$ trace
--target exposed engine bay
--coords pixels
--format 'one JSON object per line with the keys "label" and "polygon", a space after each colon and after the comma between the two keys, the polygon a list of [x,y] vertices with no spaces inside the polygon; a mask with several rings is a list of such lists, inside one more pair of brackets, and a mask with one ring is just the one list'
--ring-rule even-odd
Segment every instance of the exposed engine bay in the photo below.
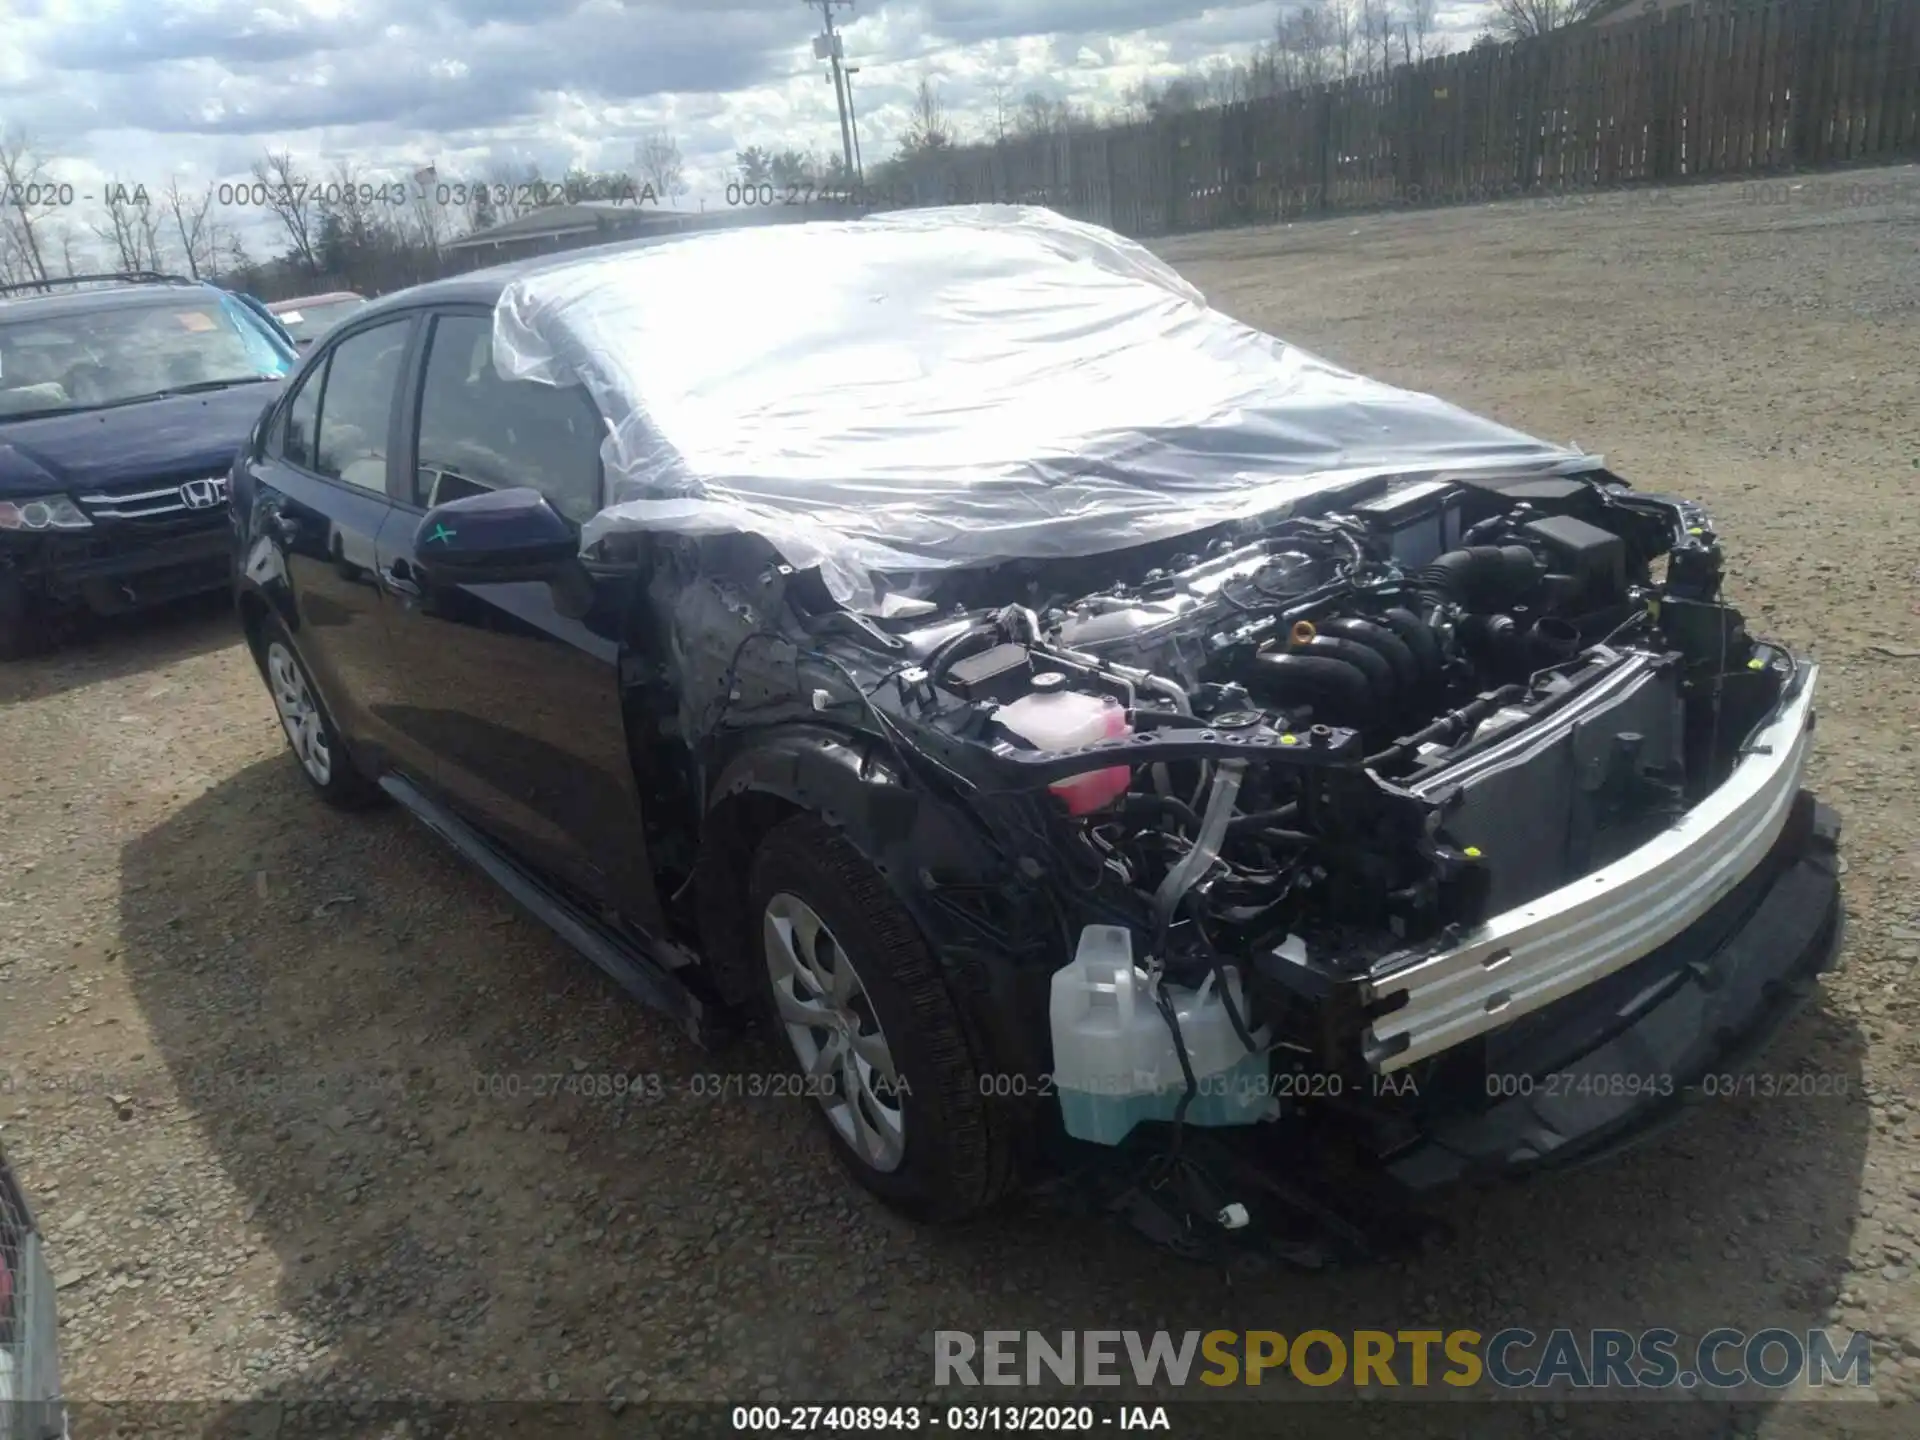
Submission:
{"label": "exposed engine bay", "polygon": [[[834,1145],[876,1193],[972,1212],[1017,1175],[1098,1170],[1155,1197],[1176,1231],[1241,1228],[1239,1205],[1337,1151],[1406,1185],[1608,1146],[1778,1023],[1782,1000],[1831,963],[1842,925],[1835,818],[1804,786],[1819,668],[1753,636],[1721,595],[1720,549],[1707,517],[1686,501],[1637,492],[1592,455],[1359,375],[1222,315],[1163,261],[1113,233],[1025,207],[951,207],[702,247],[627,250],[515,279],[496,304],[496,349],[518,377],[587,387],[608,422],[606,505],[580,531],[593,597],[637,590],[626,607],[571,598],[590,634],[614,634],[646,863],[617,885],[588,860],[583,881],[622,926],[672,935],[669,978],[707,1013],[752,1015],[784,1032],[803,1071],[838,1053],[852,1093],[885,1068],[850,1037],[890,1029],[926,1080],[896,1176],[882,1177],[834,1113]],[[786,930],[799,891],[869,922],[841,955],[894,1001],[857,1014],[836,960],[811,971],[834,1023],[806,1022]],[[775,364],[688,344],[718,294],[738,308],[745,273],[780,315]],[[1494,1087],[1580,1071],[1572,1103]],[[804,244],[815,303],[781,307]]]}
{"label": "exposed engine bay", "polygon": [[[1271,953],[1292,935],[1325,964],[1350,973],[1393,950],[1529,900],[1641,844],[1723,779],[1745,737],[1778,700],[1795,664],[1783,650],[1751,639],[1738,612],[1720,603],[1720,554],[1705,517],[1691,505],[1577,477],[1403,483],[1317,518],[1282,521],[1254,541],[1216,540],[1206,553],[1175,556],[1134,583],[1007,608],[906,636],[923,660],[895,676],[905,715],[993,752],[1009,770],[1053,781],[1052,853],[1086,901],[1150,927],[1165,964]],[[1262,973],[1313,988],[1300,966],[1273,962]],[[1088,771],[1086,747],[1120,763]],[[1065,774],[1061,754],[1081,754],[1078,774]]]}
{"label": "exposed engine bay", "polygon": [[[851,613],[789,569],[773,581],[807,640],[772,630],[765,602],[728,601],[738,636],[719,687],[729,723],[749,726],[801,704],[882,742],[868,755],[984,842],[992,864],[949,867],[905,796],[890,820],[927,928],[956,966],[985,955],[1009,1033],[1040,1027],[1010,1065],[1046,1068],[1070,1138],[1151,1151],[1149,1168],[1180,1152],[1182,1127],[1228,1127],[1315,1113],[1308,1091],[1274,1083],[1288,1073],[1318,1075],[1383,1156],[1421,1126],[1377,1087],[1400,1066],[1416,1066],[1423,1105],[1441,1088],[1471,1111],[1511,1023],[1650,953],[1742,880],[1779,834],[1798,786],[1813,671],[1780,646],[1755,638],[1721,595],[1721,549],[1702,510],[1595,471],[1376,479],[1339,493],[1322,509],[1116,554],[1000,564],[905,583],[878,615]],[[1650,856],[1671,851],[1673,875],[1705,874],[1682,895],[1645,878]],[[1744,763],[1765,733],[1781,753],[1764,778]],[[1539,909],[1558,927],[1500,939]],[[683,605],[699,592],[662,570]]]}

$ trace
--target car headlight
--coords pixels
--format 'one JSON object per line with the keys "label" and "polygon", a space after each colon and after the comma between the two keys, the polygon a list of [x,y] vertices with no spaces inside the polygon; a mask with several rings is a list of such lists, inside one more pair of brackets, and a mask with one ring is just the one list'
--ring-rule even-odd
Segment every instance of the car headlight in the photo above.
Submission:
{"label": "car headlight", "polygon": [[56,494],[20,500],[0,500],[0,530],[29,531],[62,530],[77,530],[91,528],[91,521],[67,495]]}

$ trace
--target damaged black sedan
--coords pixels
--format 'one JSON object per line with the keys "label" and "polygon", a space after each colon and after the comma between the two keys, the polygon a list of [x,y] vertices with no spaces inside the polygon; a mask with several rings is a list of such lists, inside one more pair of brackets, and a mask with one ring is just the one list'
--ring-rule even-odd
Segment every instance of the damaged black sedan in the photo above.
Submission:
{"label": "damaged black sedan", "polygon": [[607,247],[441,282],[372,303],[316,345],[234,469],[235,589],[251,645],[307,779],[332,802],[400,801],[629,988],[707,1039],[756,1014],[791,1046],[793,1084],[859,1182],[912,1215],[959,1218],[1042,1176],[1077,1175],[1171,1239],[1274,1228],[1306,1211],[1349,1224],[1340,1192],[1301,1183],[1328,1163],[1404,1190],[1594,1156],[1644,1134],[1774,1030],[1838,949],[1837,821],[1804,790],[1816,669],[1751,631],[1723,594],[1720,542],[1698,506],[1629,486],[1600,460],[1351,373],[1229,319],[1149,253],[1111,233],[1031,209],[969,207]]}

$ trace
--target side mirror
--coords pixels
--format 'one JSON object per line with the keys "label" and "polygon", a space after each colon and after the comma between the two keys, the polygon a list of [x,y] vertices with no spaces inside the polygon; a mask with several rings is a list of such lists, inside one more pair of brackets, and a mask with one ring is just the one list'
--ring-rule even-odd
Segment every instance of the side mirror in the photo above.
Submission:
{"label": "side mirror", "polygon": [[531,488],[514,488],[461,497],[432,508],[422,519],[414,537],[415,561],[430,582],[441,584],[479,584],[556,580],[578,558],[580,538],[570,523],[553,510],[543,495]]}

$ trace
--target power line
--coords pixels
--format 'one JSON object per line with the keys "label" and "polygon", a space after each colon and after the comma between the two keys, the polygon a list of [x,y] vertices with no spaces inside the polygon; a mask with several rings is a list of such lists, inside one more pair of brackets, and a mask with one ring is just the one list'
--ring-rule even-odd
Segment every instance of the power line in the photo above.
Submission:
{"label": "power line", "polygon": [[823,12],[824,34],[816,38],[814,44],[816,58],[824,58],[830,61],[842,136],[845,173],[851,183],[856,173],[855,151],[850,118],[849,83],[843,74],[841,36],[834,30],[833,11],[837,8],[852,8],[853,0],[803,0],[810,8],[817,7]]}

